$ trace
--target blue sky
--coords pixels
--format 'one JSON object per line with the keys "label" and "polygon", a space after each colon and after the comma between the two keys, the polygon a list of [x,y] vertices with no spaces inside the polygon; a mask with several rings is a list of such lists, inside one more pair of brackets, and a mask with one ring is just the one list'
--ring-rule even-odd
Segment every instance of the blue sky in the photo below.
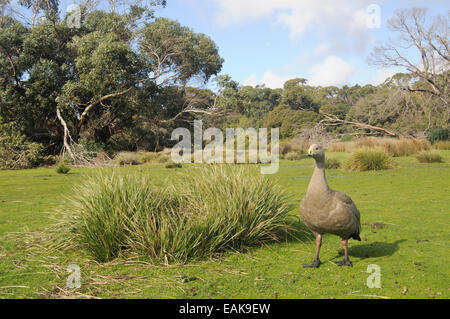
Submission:
{"label": "blue sky", "polygon": [[[429,9],[429,14],[448,14],[450,5],[448,0],[322,0],[167,0],[167,8],[157,8],[156,15],[176,20],[197,32],[206,34],[218,45],[220,54],[225,60],[221,74],[228,74],[235,80],[244,85],[264,84],[271,88],[281,87],[286,80],[298,77],[306,78],[310,84],[324,86],[331,85],[378,84],[401,69],[378,69],[367,64],[367,58],[375,45],[393,36],[386,23],[398,10],[416,7],[425,7]],[[81,0],[62,0],[60,6],[61,14],[65,14],[68,6]],[[109,8],[106,0],[99,0],[101,9]]]}
{"label": "blue sky", "polygon": [[[417,7],[428,7],[431,14],[446,14],[450,8],[449,2],[444,0],[417,1],[413,0],[346,0],[342,1],[330,0],[168,0],[167,8],[157,10],[157,15],[179,20],[182,24],[211,37],[219,47],[219,53],[225,60],[222,73],[227,74],[242,84],[254,85],[263,83],[270,87],[281,87],[285,80],[296,77],[304,77],[313,85],[375,84],[379,84],[387,77],[400,70],[390,69],[379,69],[369,66],[366,61],[374,45],[392,36],[385,22],[395,14],[396,10]],[[381,18],[378,26],[376,16]]]}

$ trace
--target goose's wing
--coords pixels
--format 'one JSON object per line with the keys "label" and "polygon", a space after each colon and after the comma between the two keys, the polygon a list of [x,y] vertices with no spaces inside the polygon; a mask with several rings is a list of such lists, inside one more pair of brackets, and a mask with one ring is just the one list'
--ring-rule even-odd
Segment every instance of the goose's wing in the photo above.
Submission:
{"label": "goose's wing", "polygon": [[337,191],[335,193],[336,198],[344,204],[353,214],[353,216],[354,216],[358,226],[358,234],[361,228],[360,223],[360,213],[353,201],[349,196],[341,192]]}

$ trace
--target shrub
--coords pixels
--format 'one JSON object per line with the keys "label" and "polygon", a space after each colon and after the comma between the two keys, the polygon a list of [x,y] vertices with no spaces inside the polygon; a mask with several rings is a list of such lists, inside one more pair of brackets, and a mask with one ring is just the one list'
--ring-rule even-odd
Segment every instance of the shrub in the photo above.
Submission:
{"label": "shrub", "polygon": [[345,168],[350,170],[359,171],[378,170],[389,169],[394,167],[394,163],[392,158],[385,150],[378,148],[362,148],[352,153],[348,159],[345,163]]}
{"label": "shrub", "polygon": [[299,152],[290,152],[284,155],[284,159],[292,161],[296,160],[300,160],[302,157],[301,153]]}
{"label": "shrub", "polygon": [[19,130],[15,127],[13,123],[9,123],[5,124],[0,124],[0,169],[20,169],[29,168],[37,166],[44,161],[43,157],[41,155],[43,148],[41,144],[27,141],[25,136],[21,134]]}
{"label": "shrub", "polygon": [[438,141],[434,143],[433,146],[434,149],[449,150],[450,150],[450,141]]}
{"label": "shrub", "polygon": [[443,159],[441,155],[438,151],[423,151],[416,155],[416,159],[421,163],[435,163],[435,162],[439,163],[443,162]]}
{"label": "shrub", "polygon": [[328,169],[337,169],[341,167],[341,164],[339,160],[335,158],[330,158],[326,157],[325,162],[325,168]]}
{"label": "shrub", "polygon": [[67,174],[70,170],[69,166],[70,164],[70,160],[67,158],[61,158],[58,162],[57,166],[56,167],[56,172],[59,174]]}
{"label": "shrub", "polygon": [[145,256],[154,263],[183,262],[193,259],[211,257],[228,250],[240,250],[280,239],[292,228],[288,212],[291,208],[282,189],[256,171],[243,166],[235,167],[213,165],[195,169],[179,176],[173,182],[157,187],[151,182],[149,175],[125,174],[115,171],[109,172],[105,171],[87,178],[82,185],[77,188],[69,206],[62,211],[66,216],[65,221],[57,227],[60,241],[67,247],[81,247],[87,250],[91,256],[100,261],[107,261],[124,253],[132,255]]}
{"label": "shrub", "polygon": [[427,137],[428,140],[433,144],[438,141],[445,141],[449,140],[449,132],[447,128],[433,128],[435,129],[431,129]]}

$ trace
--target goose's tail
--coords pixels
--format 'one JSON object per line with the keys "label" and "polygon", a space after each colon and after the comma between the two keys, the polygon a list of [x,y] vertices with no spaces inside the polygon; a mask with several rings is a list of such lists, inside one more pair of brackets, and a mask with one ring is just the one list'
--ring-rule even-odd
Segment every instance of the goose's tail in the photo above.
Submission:
{"label": "goose's tail", "polygon": [[356,240],[361,241],[361,239],[359,235],[359,233],[360,232],[356,233],[352,235],[351,234],[351,238]]}

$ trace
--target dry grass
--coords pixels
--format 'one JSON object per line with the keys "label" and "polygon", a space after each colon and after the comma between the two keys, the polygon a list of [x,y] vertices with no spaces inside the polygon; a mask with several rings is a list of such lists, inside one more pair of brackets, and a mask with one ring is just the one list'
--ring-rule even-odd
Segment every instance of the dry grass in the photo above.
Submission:
{"label": "dry grass", "polygon": [[392,156],[396,157],[407,156],[423,151],[431,149],[431,145],[428,141],[424,139],[402,138],[398,139],[392,138],[378,138],[368,137],[359,139],[353,142],[343,142],[331,143],[327,146],[327,150],[333,152],[353,152],[362,148],[382,148]]}
{"label": "dry grass", "polygon": [[434,143],[433,146],[434,149],[446,150],[450,150],[450,141],[438,141]]}

